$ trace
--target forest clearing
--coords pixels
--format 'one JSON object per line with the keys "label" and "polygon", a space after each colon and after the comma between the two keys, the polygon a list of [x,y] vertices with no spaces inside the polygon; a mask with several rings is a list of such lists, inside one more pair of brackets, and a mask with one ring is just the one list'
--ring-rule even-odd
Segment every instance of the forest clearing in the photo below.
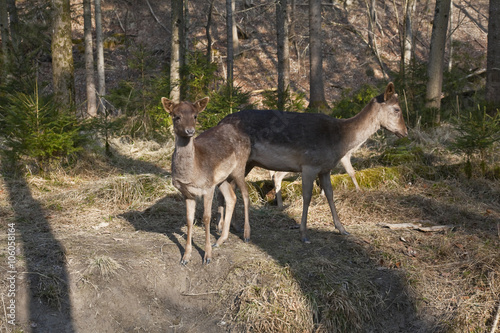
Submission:
{"label": "forest clearing", "polygon": [[[313,70],[310,66],[309,2],[289,1],[290,76],[284,100],[279,100],[277,77],[282,68],[277,56],[276,3],[256,0],[236,1],[238,48],[230,65],[226,31],[226,3],[219,1],[102,0],[106,94],[91,92],[96,97],[95,114],[90,113],[85,53],[84,5],[95,7],[101,1],[66,1],[70,5],[71,41],[69,49],[74,58],[74,101],[64,104],[53,76],[55,33],[50,32],[58,2],[6,0],[0,8],[9,8],[10,36],[2,34],[2,68],[0,91],[0,332],[422,332],[500,332],[500,116],[498,104],[486,99],[489,5],[499,2],[454,0],[443,63],[447,63],[439,96],[440,106],[429,106],[426,92],[435,3],[439,1],[330,1],[319,4],[324,103],[314,104],[310,86]],[[393,81],[409,136],[400,138],[381,128],[351,155],[360,192],[340,164],[334,168],[330,178],[337,212],[349,235],[341,235],[334,225],[329,205],[315,182],[308,217],[309,244],[301,241],[302,189],[300,173],[289,173],[282,182],[283,209],[276,207],[274,185],[267,170],[255,167],[246,178],[250,199],[251,239],[245,243],[243,232],[244,208],[239,191],[233,219],[242,230],[231,229],[227,242],[212,249],[211,263],[204,263],[205,232],[202,220],[203,204],[198,201],[193,232],[193,252],[188,264],[180,265],[186,246],[186,202],[172,182],[172,156],[175,146],[172,122],[159,101],[175,92],[172,75],[173,31],[170,13],[179,3],[185,5],[186,67],[179,72],[179,95],[192,102],[210,95],[208,107],[198,118],[197,135],[216,125],[224,117],[242,109],[281,109],[304,113],[322,113],[343,119],[352,117]],[[404,21],[411,16],[411,61],[404,63]],[[217,203],[214,199],[210,232],[212,244],[217,241]],[[19,13],[22,30],[15,26],[12,3]],[[234,64],[233,81],[227,76]]]}

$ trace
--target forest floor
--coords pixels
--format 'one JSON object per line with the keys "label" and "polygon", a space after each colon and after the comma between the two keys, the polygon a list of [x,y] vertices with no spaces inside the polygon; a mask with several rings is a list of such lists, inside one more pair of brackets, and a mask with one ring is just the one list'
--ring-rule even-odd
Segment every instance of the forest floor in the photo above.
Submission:
{"label": "forest floor", "polygon": [[[2,290],[8,290],[9,284],[15,283],[15,327],[5,321],[11,296],[2,293],[1,332],[207,332],[483,332],[490,329],[498,306],[500,290],[500,181],[483,176],[467,179],[455,157],[435,144],[425,160],[390,167],[381,163],[384,151],[398,142],[379,134],[352,158],[363,191],[357,193],[346,175],[333,175],[337,211],[350,235],[342,237],[334,227],[326,200],[319,194],[314,196],[309,213],[308,227],[312,244],[302,244],[297,227],[301,214],[300,177],[292,175],[284,182],[285,209],[279,210],[271,201],[272,194],[268,173],[262,170],[253,171],[248,178],[252,198],[251,217],[252,234],[250,243],[243,242],[241,233],[233,230],[224,246],[214,250],[212,264],[202,266],[204,230],[200,222],[202,211],[198,209],[195,229],[193,258],[186,267],[179,264],[185,245],[185,205],[179,193],[172,185],[169,175],[172,144],[161,146],[154,142],[131,141],[115,139],[112,144],[113,158],[105,157],[99,148],[81,158],[71,169],[57,170],[45,175],[16,176],[3,167],[0,189],[1,247],[1,276],[14,276],[15,280],[1,279]],[[427,232],[414,229],[388,229],[385,224],[416,223],[425,226],[453,226],[442,231]],[[428,135],[411,132],[412,146],[443,140],[443,132]],[[9,226],[14,229],[17,254],[10,275],[8,246]],[[242,203],[240,199],[233,217],[239,225],[243,219]],[[212,241],[218,237],[212,224]]]}

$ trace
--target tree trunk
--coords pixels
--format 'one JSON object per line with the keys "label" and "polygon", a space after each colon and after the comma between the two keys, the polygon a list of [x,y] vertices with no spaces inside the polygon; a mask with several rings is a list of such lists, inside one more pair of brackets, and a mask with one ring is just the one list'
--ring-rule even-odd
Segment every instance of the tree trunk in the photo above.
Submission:
{"label": "tree trunk", "polygon": [[94,117],[97,115],[96,92],[94,73],[94,59],[93,54],[92,31],[92,23],[91,4],[91,0],[83,0],[84,14],[84,26],[85,64],[86,89],[87,99],[87,112],[89,116]]}
{"label": "tree trunk", "polygon": [[180,74],[181,54],[181,50],[183,19],[183,0],[171,0],[171,16],[172,28],[171,47],[170,70],[170,86],[171,88],[170,99],[176,103],[180,102]]}
{"label": "tree trunk", "polygon": [[75,93],[74,80],[74,65],[72,51],[71,28],[71,21],[70,0],[51,0],[52,6],[52,39],[51,43],[52,57],[53,83],[55,101],[59,104],[61,108],[68,108],[73,106]]}
{"label": "tree trunk", "polygon": [[236,0],[231,0],[232,18],[232,36],[233,50],[233,54],[238,57],[239,51],[239,41],[237,31],[236,17],[235,13],[236,9]]}
{"label": "tree trunk", "polygon": [[233,26],[232,0],[226,0],[226,14],[227,36],[227,80],[228,84],[232,86],[233,82],[233,74],[234,52],[234,44],[232,43],[233,39],[233,30],[232,26]]}
{"label": "tree trunk", "polygon": [[15,0],[7,0],[7,10],[8,8],[10,22],[9,27],[10,35],[13,48],[13,49],[17,56],[18,51],[19,39],[19,22],[18,13],[16,5]]}
{"label": "tree trunk", "polygon": [[9,73],[9,44],[10,39],[9,34],[9,23],[7,7],[6,0],[0,0],[0,30],[2,41],[2,83],[6,83],[8,79]]}
{"label": "tree trunk", "polygon": [[287,16],[288,8],[287,0],[278,0],[276,3],[276,11],[277,19],[276,17],[277,29],[277,46],[278,68],[278,101],[277,105],[279,110],[284,110],[290,81],[290,70],[289,47],[288,14]]}
{"label": "tree trunk", "polygon": [[500,0],[490,0],[489,7],[488,39],[487,60],[486,89],[486,101],[490,103],[493,111],[491,112],[497,112],[500,107],[500,31]]}
{"label": "tree trunk", "polygon": [[403,54],[404,58],[404,65],[407,66],[410,64],[412,56],[413,44],[413,39],[412,20],[413,14],[415,10],[416,4],[416,0],[408,0],[406,4],[404,20],[404,35],[403,39],[404,41],[404,50]]}
{"label": "tree trunk", "polygon": [[214,1],[216,0],[210,0],[210,4],[208,13],[206,29],[207,45],[207,51],[206,55],[207,61],[208,63],[212,63],[214,60],[213,61],[212,46],[212,40],[211,31],[212,17]]}
{"label": "tree trunk", "polygon": [[105,66],[103,44],[102,19],[101,0],[94,0],[95,12],[96,38],[97,67],[97,89],[99,97],[99,109],[103,112],[102,97],[106,94],[105,73]]}
{"label": "tree trunk", "polygon": [[[440,110],[441,100],[444,62],[444,58],[446,41],[447,28],[449,19],[450,6],[451,0],[436,0],[436,4],[432,32],[428,68],[428,80],[426,96],[426,107]],[[435,119],[436,124],[440,124],[440,113],[437,111]]]}
{"label": "tree trunk", "polygon": [[321,0],[309,0],[309,31],[310,53],[310,103],[308,108],[313,109],[318,109],[324,111],[328,110],[329,108],[325,98],[324,84],[323,77],[321,32]]}

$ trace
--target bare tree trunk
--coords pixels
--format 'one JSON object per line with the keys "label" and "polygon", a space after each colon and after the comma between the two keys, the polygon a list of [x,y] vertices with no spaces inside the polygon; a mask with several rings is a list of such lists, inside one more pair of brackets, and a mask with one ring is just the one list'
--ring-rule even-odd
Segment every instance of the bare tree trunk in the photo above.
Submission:
{"label": "bare tree trunk", "polygon": [[416,0],[408,0],[406,4],[405,13],[404,32],[403,36],[404,44],[404,53],[403,51],[404,59],[404,65],[407,66],[410,64],[412,58],[413,44],[413,39],[412,18],[415,10],[416,4]]}
{"label": "bare tree trunk", "polygon": [[226,14],[227,36],[227,81],[232,87],[233,81],[233,75],[234,53],[233,35],[233,31],[232,24],[233,26],[232,0],[226,0]]}
{"label": "bare tree trunk", "polygon": [[84,14],[84,33],[85,55],[85,62],[87,105],[87,112],[89,116],[94,117],[97,115],[96,93],[94,73],[94,59],[93,55],[92,32],[92,25],[91,2],[90,0],[83,0]]}
{"label": "bare tree trunk", "polygon": [[2,74],[1,72],[2,79],[2,83],[4,83],[8,80],[9,72],[9,46],[10,42],[9,29],[9,23],[7,7],[6,0],[0,0],[0,32],[2,40]]}
{"label": "bare tree trunk", "polygon": [[105,66],[103,44],[102,21],[101,0],[94,0],[95,10],[96,39],[97,66],[97,89],[99,97],[99,109],[103,112],[102,97],[106,94],[105,73]]}
{"label": "bare tree trunk", "polygon": [[9,28],[11,40],[14,52],[17,54],[18,53],[19,37],[19,22],[18,13],[16,5],[15,0],[7,0],[7,8],[9,13],[9,17],[10,21]]}
{"label": "bare tree trunk", "polygon": [[497,112],[500,107],[500,31],[500,0],[490,0],[489,7],[488,39],[487,60],[486,89],[486,101],[490,103],[493,110],[492,112]]}
{"label": "bare tree trunk", "polygon": [[239,49],[239,42],[237,30],[236,15],[235,16],[236,10],[236,0],[231,0],[232,2],[231,6],[232,8],[232,31],[233,51],[233,55],[238,56],[240,52]]}
{"label": "bare tree trunk", "polygon": [[[441,100],[444,62],[444,57],[446,41],[447,27],[449,19],[450,6],[451,0],[436,0],[436,4],[432,32],[428,68],[428,80],[426,96],[426,107],[440,110]],[[435,119],[436,124],[440,124],[440,113],[437,111]]]}
{"label": "bare tree trunk", "polygon": [[74,80],[74,65],[72,51],[71,28],[71,21],[70,0],[51,0],[52,6],[52,40],[51,42],[53,81],[55,101],[62,107],[73,107],[75,93]]}
{"label": "bare tree trunk", "polygon": [[278,104],[277,102],[278,109],[283,110],[287,99],[287,93],[290,81],[290,68],[289,47],[288,14],[287,16],[288,8],[287,0],[278,0],[276,3],[276,11],[277,19],[276,17],[277,31],[277,46],[278,68]]}
{"label": "bare tree trunk", "polygon": [[450,0],[450,12],[449,16],[448,33],[448,49],[449,57],[447,67],[448,72],[451,72],[453,65],[453,35],[452,37],[453,29],[452,23],[453,15],[453,0]]}
{"label": "bare tree trunk", "polygon": [[310,52],[310,103],[308,107],[312,109],[327,110],[329,107],[326,101],[325,96],[323,76],[322,55],[321,30],[321,0],[309,0],[309,30]]}
{"label": "bare tree trunk", "polygon": [[215,0],[210,0],[210,3],[208,15],[206,28],[207,46],[207,51],[206,56],[208,64],[209,63],[213,62],[212,45],[211,27],[212,21],[213,6]]}
{"label": "bare tree trunk", "polygon": [[180,102],[180,75],[181,53],[182,32],[183,6],[183,0],[171,0],[171,17],[172,27],[171,48],[170,71],[170,86],[171,88],[170,99],[176,103]]}

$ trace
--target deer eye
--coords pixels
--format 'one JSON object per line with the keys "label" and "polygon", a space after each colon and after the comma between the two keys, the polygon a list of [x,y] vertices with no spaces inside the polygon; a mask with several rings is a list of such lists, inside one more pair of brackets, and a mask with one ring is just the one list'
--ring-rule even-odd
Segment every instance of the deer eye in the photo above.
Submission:
{"label": "deer eye", "polygon": [[194,117],[195,121],[197,119],[197,115],[195,115]]}
{"label": "deer eye", "polygon": [[401,112],[401,109],[399,107],[395,107],[397,108],[394,108],[394,112],[397,113]]}
{"label": "deer eye", "polygon": [[174,116],[173,119],[174,122],[176,122],[180,120],[180,116]]}

